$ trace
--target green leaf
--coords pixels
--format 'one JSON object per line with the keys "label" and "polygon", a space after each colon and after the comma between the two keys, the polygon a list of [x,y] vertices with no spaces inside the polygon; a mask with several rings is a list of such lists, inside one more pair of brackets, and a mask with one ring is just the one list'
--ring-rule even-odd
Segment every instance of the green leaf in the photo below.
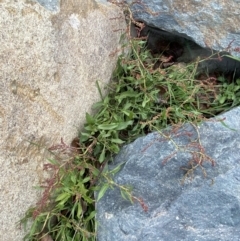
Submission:
{"label": "green leaf", "polygon": [[121,110],[123,114],[124,113],[126,116],[130,117],[127,119],[133,119],[134,115],[135,114],[131,111],[127,110]]}
{"label": "green leaf", "polygon": [[219,103],[222,104],[226,101],[226,96],[222,96],[219,100]]}
{"label": "green leaf", "polygon": [[115,128],[119,125],[116,123],[113,123],[109,124],[102,124],[98,125],[98,128],[104,130],[110,130],[117,129]]}
{"label": "green leaf", "polygon": [[80,142],[84,142],[89,139],[90,139],[91,135],[89,133],[81,132],[80,135]]}
{"label": "green leaf", "polygon": [[[63,208],[65,204],[71,196],[69,193],[68,193],[64,193],[60,194],[56,200],[57,201],[61,201],[55,206],[58,208],[62,209]],[[65,194],[65,196],[63,195]]]}
{"label": "green leaf", "polygon": [[120,164],[116,167],[110,171],[108,172],[114,175],[115,174],[120,171],[120,170],[122,167],[126,162],[124,162]]}
{"label": "green leaf", "polygon": [[111,131],[107,131],[107,132],[102,131],[101,133],[101,137],[107,138],[105,137],[110,137],[112,133]]}
{"label": "green leaf", "polygon": [[121,195],[123,199],[128,200],[129,200],[129,194],[124,190],[120,189]]}
{"label": "green leaf", "polygon": [[96,168],[92,168],[91,170],[92,174],[96,177],[99,176],[100,171]]}
{"label": "green leaf", "polygon": [[105,159],[105,145],[104,147],[99,158],[99,162],[102,163]]}
{"label": "green leaf", "polygon": [[94,124],[95,123],[95,119],[90,115],[87,113],[86,114],[86,120],[88,124]]}
{"label": "green leaf", "polygon": [[83,195],[83,199],[89,204],[91,204],[95,201],[93,199],[86,195]]}
{"label": "green leaf", "polygon": [[75,210],[77,207],[77,202],[75,202],[71,210],[71,215],[74,220],[75,217]]}
{"label": "green leaf", "polygon": [[115,144],[111,143],[113,144],[109,147],[110,151],[111,151],[116,154],[120,151],[119,146]]}
{"label": "green leaf", "polygon": [[96,213],[96,211],[92,211],[88,217],[83,221],[88,222],[95,217]]}
{"label": "green leaf", "polygon": [[109,187],[109,184],[107,183],[105,183],[101,188],[98,194],[98,196],[97,201],[98,201],[102,198]]}
{"label": "green leaf", "polygon": [[120,139],[112,139],[109,141],[119,144],[123,144],[125,142]]}
{"label": "green leaf", "polygon": [[92,133],[94,133],[98,131],[97,127],[94,125],[88,125],[84,127],[85,129],[86,130],[91,132],[91,136],[92,135],[94,135]]}
{"label": "green leaf", "polygon": [[97,156],[100,154],[103,148],[103,144],[98,142],[97,143],[94,149],[94,155]]}
{"label": "green leaf", "polygon": [[143,109],[150,100],[145,94],[144,99],[142,103],[142,104]]}
{"label": "green leaf", "polygon": [[82,206],[79,201],[77,204],[77,218],[79,219],[82,213]]}
{"label": "green leaf", "polygon": [[133,203],[132,188],[133,187],[127,186],[122,186],[122,188],[120,188],[120,191],[123,198]]}
{"label": "green leaf", "polygon": [[71,180],[75,185],[76,183],[76,179],[77,181],[76,175],[71,175]]}
{"label": "green leaf", "polygon": [[88,176],[89,177],[85,177],[82,181],[82,183],[86,183],[90,181],[90,177]]}
{"label": "green leaf", "polygon": [[106,96],[103,101],[105,106],[107,106],[109,103],[109,96]]}
{"label": "green leaf", "polygon": [[132,103],[130,102],[128,102],[124,105],[123,110],[128,110],[131,106],[132,108]]}
{"label": "green leaf", "polygon": [[[72,224],[68,222],[66,223],[66,227],[71,228],[72,228]],[[67,236],[67,240],[69,240],[69,238],[71,237]]]}
{"label": "green leaf", "polygon": [[131,76],[127,76],[126,78],[125,76],[125,79],[132,82],[136,80],[136,79]]}
{"label": "green leaf", "polygon": [[240,86],[235,86],[234,88],[234,92],[238,91],[240,88]]}
{"label": "green leaf", "polygon": [[130,121],[124,122],[119,123],[116,129],[117,130],[123,130],[127,128],[129,126],[133,124],[133,122],[131,119]]}
{"label": "green leaf", "polygon": [[82,168],[79,174],[81,175],[79,176],[83,176],[83,175],[85,172],[85,168]]}
{"label": "green leaf", "polygon": [[56,199],[56,201],[67,200],[71,195],[70,194],[65,192],[66,193],[61,193]]}
{"label": "green leaf", "polygon": [[99,81],[96,81],[96,86],[97,84],[98,91],[100,95],[102,100],[103,100],[103,96],[100,85],[99,86]]}
{"label": "green leaf", "polygon": [[97,109],[103,107],[104,105],[102,101],[96,103],[95,102],[92,106],[93,109]]}
{"label": "green leaf", "polygon": [[30,238],[31,237],[35,234],[39,232],[38,227],[38,219],[35,219],[32,225],[31,226],[29,233]]}
{"label": "green leaf", "polygon": [[137,92],[131,91],[125,91],[127,92],[123,92],[118,96],[116,98],[120,103],[122,100],[122,99],[134,97],[136,97],[136,98],[142,94]]}

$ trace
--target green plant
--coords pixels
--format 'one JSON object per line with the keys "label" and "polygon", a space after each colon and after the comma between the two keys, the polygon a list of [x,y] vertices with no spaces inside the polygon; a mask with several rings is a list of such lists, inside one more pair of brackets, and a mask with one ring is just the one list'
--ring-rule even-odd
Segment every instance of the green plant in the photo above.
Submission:
{"label": "green plant", "polygon": [[[44,187],[45,189],[41,199],[35,208],[30,208],[25,217],[25,218],[21,220],[25,225],[30,217],[34,220],[28,235],[24,238],[27,240],[41,240],[44,236],[49,235],[55,239],[53,240],[95,240],[95,223],[94,192],[97,188],[91,184],[99,174],[99,170],[89,162],[87,153],[83,153],[70,158],[62,163],[55,160],[51,160],[50,163],[45,165],[44,169],[51,173],[51,177],[46,180]],[[64,152],[67,149],[62,147],[60,150],[59,146],[57,149]],[[51,151],[56,148],[51,147]],[[71,148],[66,146],[64,147]]]}
{"label": "green plant", "polygon": [[230,83],[227,83],[225,79],[222,77],[221,76],[218,80],[221,82],[221,86],[219,92],[219,94],[216,100],[216,106],[217,104],[221,105],[225,105],[226,107],[227,108],[238,105],[239,104],[240,94],[240,79],[238,79],[234,82]]}
{"label": "green plant", "polygon": [[[78,149],[68,146],[62,141],[60,145],[49,148],[50,151],[55,153],[56,158],[45,165],[45,170],[49,172],[51,176],[43,185],[44,191],[41,199],[37,205],[29,210],[21,221],[25,224],[32,219],[31,227],[24,240],[33,241],[42,240],[47,236],[51,236],[55,241],[86,240],[96,240],[95,205],[95,194],[98,201],[109,188],[119,188],[123,197],[133,202],[137,200],[146,212],[147,207],[141,197],[132,196],[131,188],[119,185],[113,181],[112,177],[122,166],[117,167],[113,170],[108,171],[108,164],[119,151],[123,144],[128,143],[141,136],[153,131],[160,131],[169,125],[181,126],[185,122],[198,123],[207,117],[210,117],[239,104],[240,79],[235,82],[227,85],[224,78],[206,77],[200,80],[195,78],[198,62],[185,66],[173,66],[163,69],[160,64],[164,62],[162,55],[153,57],[145,47],[145,40],[130,40],[131,50],[128,55],[121,55],[118,60],[116,69],[113,74],[113,81],[108,87],[108,94],[103,96],[98,85],[102,100],[94,105],[95,112],[93,116],[86,114],[86,123],[79,135]],[[185,168],[187,178],[197,166],[201,168],[204,158],[213,163],[211,159],[202,154],[201,143],[199,141],[191,152],[193,159],[189,167]],[[60,158],[60,154],[68,152],[66,159]]]}

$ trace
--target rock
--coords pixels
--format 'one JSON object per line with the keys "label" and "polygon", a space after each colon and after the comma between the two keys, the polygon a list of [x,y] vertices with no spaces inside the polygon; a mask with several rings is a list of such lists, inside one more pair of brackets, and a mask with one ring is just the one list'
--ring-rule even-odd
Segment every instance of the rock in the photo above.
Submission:
{"label": "rock", "polygon": [[59,0],[35,0],[38,2],[47,9],[51,11],[55,11],[59,10]]}
{"label": "rock", "polygon": [[[134,142],[122,148],[121,152],[116,157],[114,163],[110,169],[124,162],[122,169],[115,175],[114,180],[117,184],[133,186],[133,195],[139,199],[132,204],[122,198],[120,192],[117,188],[108,190],[102,199],[97,203],[98,241],[153,241],[157,240],[166,241],[172,240],[177,241],[191,241],[195,240],[202,241],[224,241],[228,240],[235,241],[240,240],[240,194],[239,190],[240,180],[239,176],[240,168],[239,152],[240,148],[240,108],[238,107],[214,119],[204,122],[197,128],[187,123],[182,128],[173,130],[167,129],[162,132],[171,139],[157,133],[152,133],[144,137],[139,138]],[[203,169],[198,167],[190,178],[185,178],[188,164],[192,159],[192,164],[196,166],[195,160],[200,157],[198,153],[205,151],[205,155],[200,156],[204,158]],[[197,137],[200,137],[201,147],[198,141]],[[221,124],[224,119],[225,125]]]}
{"label": "rock", "polygon": [[238,24],[240,20],[240,11],[239,0],[234,0],[226,4],[226,1],[222,0],[218,1],[198,0],[176,0],[170,1],[164,0],[160,1],[150,0],[141,0],[137,1],[130,0],[126,1],[130,4],[135,19],[145,22],[146,24],[184,37],[193,41],[204,48],[208,48],[219,51],[225,51],[230,52],[233,56],[240,57],[240,37]]}
{"label": "rock", "polygon": [[22,240],[24,231],[17,228],[16,224],[31,205],[35,205],[39,194],[33,187],[39,185],[44,178],[42,169],[44,164],[50,156],[49,147],[59,143],[62,136],[64,143],[69,144],[78,134],[78,129],[85,123],[85,112],[91,112],[91,105],[100,99],[96,85],[97,79],[102,87],[108,83],[117,60],[117,53],[121,46],[119,40],[122,33],[126,28],[122,11],[115,5],[106,2],[100,3],[93,0],[77,1],[61,1],[60,6],[59,1],[5,0],[0,0],[0,7],[0,100],[0,161],[1,165],[0,176],[0,204],[1,208],[0,217],[1,222],[0,241],[17,241]]}

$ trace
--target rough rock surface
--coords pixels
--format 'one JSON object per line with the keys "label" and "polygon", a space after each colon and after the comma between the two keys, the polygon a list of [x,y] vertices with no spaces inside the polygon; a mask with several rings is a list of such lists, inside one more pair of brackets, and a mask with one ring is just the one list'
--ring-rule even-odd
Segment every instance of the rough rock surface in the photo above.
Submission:
{"label": "rough rock surface", "polygon": [[[148,211],[144,210],[137,200],[133,205],[123,199],[117,189],[107,191],[105,195],[97,204],[97,217],[99,224],[98,241],[167,241],[171,240],[178,241],[235,241],[240,240],[240,180],[239,176],[240,168],[240,108],[236,108],[211,121],[205,122],[197,128],[187,125],[175,132],[167,130],[163,133],[171,138],[166,138],[156,132],[138,139],[133,143],[122,148],[120,153],[115,159],[114,165],[126,162],[120,172],[115,176],[115,180],[118,184],[131,185],[135,196],[142,199],[148,207]],[[201,150],[196,146],[198,136],[206,154],[216,162],[213,167],[210,160],[203,163],[207,175],[204,179],[202,168],[197,168],[192,179],[186,179],[183,185],[180,180],[184,177],[184,171],[180,169],[185,166],[194,157],[196,161],[197,152]],[[218,120],[223,120],[229,127],[225,126]],[[162,163],[168,159],[167,163]]]}
{"label": "rough rock surface", "polygon": [[[99,3],[93,0],[75,1],[62,1],[59,7],[57,1],[41,1],[41,6],[37,1],[27,0],[0,0],[0,120],[0,161],[1,165],[0,176],[0,241],[20,241],[23,236],[23,231],[17,228],[16,224],[28,208],[36,202],[37,196],[35,187],[43,180],[42,166],[49,154],[47,148],[54,144],[59,144],[61,136],[68,145],[77,134],[79,129],[85,121],[85,112],[91,112],[91,105],[100,99],[96,85],[97,79],[102,86],[109,81],[117,59],[116,50],[120,48],[119,40],[122,33],[126,28],[123,14],[116,5],[108,3]],[[50,7],[45,8],[44,2],[48,2]],[[52,9],[59,9],[59,11],[48,11]]]}
{"label": "rough rock surface", "polygon": [[35,0],[38,2],[47,9],[51,11],[55,11],[59,10],[59,6],[60,4],[59,0]]}
{"label": "rough rock surface", "polygon": [[160,0],[140,0],[138,1],[128,0],[127,3],[132,3],[131,8],[136,19],[143,21],[149,25],[155,27],[177,34],[192,40],[201,46],[210,48],[219,51],[227,50],[229,52],[234,56],[240,57],[240,34],[239,30],[240,12],[240,4],[239,0],[234,0],[230,1],[222,0],[175,0],[170,1],[166,0],[158,1]]}

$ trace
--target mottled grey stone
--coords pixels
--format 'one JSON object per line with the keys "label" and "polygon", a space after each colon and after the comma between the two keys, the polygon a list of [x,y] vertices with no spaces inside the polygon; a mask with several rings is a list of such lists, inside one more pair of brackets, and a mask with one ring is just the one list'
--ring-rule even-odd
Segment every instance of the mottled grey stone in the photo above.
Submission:
{"label": "mottled grey stone", "polygon": [[51,11],[55,11],[59,10],[59,0],[35,0],[38,2],[44,7],[47,9]]}
{"label": "mottled grey stone", "polygon": [[131,3],[131,9],[136,20],[139,20],[144,22],[151,26],[156,27],[169,32],[175,33],[194,41],[201,46],[210,48],[219,51],[227,50],[229,52],[234,56],[240,57],[240,33],[239,29],[240,13],[240,0],[234,0],[227,2],[224,0],[211,0],[213,1],[205,0],[158,0],[141,0],[137,1],[129,0],[126,2]]}
{"label": "mottled grey stone", "polygon": [[[239,175],[240,169],[240,108],[236,108],[212,120],[202,123],[197,129],[190,124],[186,124],[176,132],[171,134],[171,138],[178,146],[182,146],[182,150],[177,150],[171,140],[156,133],[152,133],[144,137],[139,138],[134,142],[122,148],[121,152],[116,157],[112,168],[121,163],[125,163],[120,171],[115,176],[115,182],[119,184],[131,185],[135,196],[142,199],[149,209],[145,212],[138,202],[132,204],[122,198],[118,189],[108,190],[105,195],[97,204],[97,219],[99,224],[98,233],[98,241],[154,241],[158,240],[165,241],[235,241],[240,240],[240,179]],[[184,175],[181,167],[186,166],[191,157],[189,150],[195,150],[189,144],[197,138],[199,132],[201,142],[206,152],[215,162],[214,167],[209,161],[203,164],[208,176],[204,177],[201,169],[197,170],[192,179],[186,179],[183,185],[181,181]],[[176,151],[176,153],[166,164],[162,163]],[[171,130],[165,130],[164,134],[169,134]],[[227,127],[218,120],[223,120]],[[184,149],[185,145],[189,147]],[[193,134],[188,137],[189,133]]]}

